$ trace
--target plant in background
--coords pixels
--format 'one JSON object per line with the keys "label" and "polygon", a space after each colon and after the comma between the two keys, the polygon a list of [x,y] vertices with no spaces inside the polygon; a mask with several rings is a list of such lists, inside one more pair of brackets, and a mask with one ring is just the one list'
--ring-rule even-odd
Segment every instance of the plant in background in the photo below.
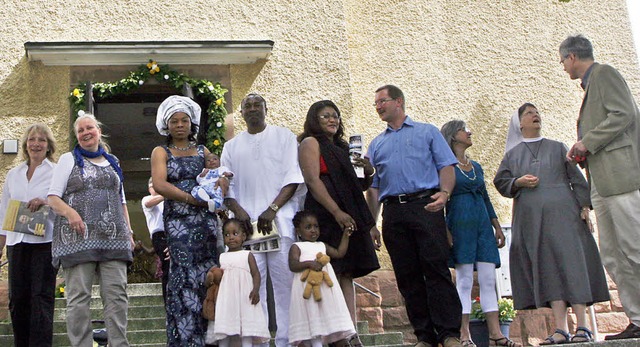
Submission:
{"label": "plant in background", "polygon": [[57,298],[61,298],[65,297],[65,283],[63,282],[56,286],[54,296]]}
{"label": "plant in background", "polygon": [[[517,312],[514,307],[512,299],[504,298],[498,299],[499,322],[505,322],[512,321],[515,317]],[[486,315],[482,310],[479,297],[476,297],[472,302],[472,306],[470,316],[471,320],[472,319],[486,320]]]}
{"label": "plant in background", "polygon": [[[149,79],[154,79],[159,82],[170,85],[179,91],[186,82],[192,89],[195,94],[209,103],[206,113],[208,117],[208,128],[206,132],[206,145],[211,152],[220,155],[225,141],[225,118],[227,114],[224,96],[228,91],[218,83],[214,83],[205,79],[195,79],[178,72],[166,65],[161,65],[152,59],[146,64],[140,65],[135,71],[131,71],[129,75],[119,81],[93,84],[92,95],[97,99],[107,99],[116,95],[128,93],[140,87]],[[77,87],[72,88],[69,98],[74,117],[84,115],[86,104],[86,91],[87,83],[80,83]]]}

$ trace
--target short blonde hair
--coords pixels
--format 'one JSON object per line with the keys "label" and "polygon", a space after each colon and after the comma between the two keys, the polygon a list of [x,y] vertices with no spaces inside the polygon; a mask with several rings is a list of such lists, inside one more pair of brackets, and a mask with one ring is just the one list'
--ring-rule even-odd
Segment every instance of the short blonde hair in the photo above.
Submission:
{"label": "short blonde hair", "polygon": [[56,143],[51,130],[46,124],[42,123],[36,123],[26,128],[21,140],[22,144],[21,146],[23,158],[29,163],[30,159],[29,154],[27,149],[27,145],[28,139],[30,134],[34,132],[39,133],[45,135],[47,142],[48,147],[46,155],[46,159],[53,160],[53,155],[56,151]]}

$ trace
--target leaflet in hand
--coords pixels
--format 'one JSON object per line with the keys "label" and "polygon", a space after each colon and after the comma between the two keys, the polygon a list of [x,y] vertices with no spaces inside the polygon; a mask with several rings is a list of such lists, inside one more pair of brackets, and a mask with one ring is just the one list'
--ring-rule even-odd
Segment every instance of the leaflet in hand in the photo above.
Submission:
{"label": "leaflet in hand", "polygon": [[46,221],[50,212],[50,207],[45,205],[40,207],[36,212],[32,212],[28,207],[26,202],[15,200],[10,200],[8,205],[7,210],[3,224],[3,230],[17,232],[35,236],[44,237],[45,231]]}
{"label": "leaflet in hand", "polygon": [[[362,135],[358,134],[350,136],[349,141],[349,153],[351,157],[352,164],[355,163],[355,158],[361,158],[363,154],[362,149]],[[364,178],[365,176],[364,171],[364,167],[353,165],[354,169],[358,178]]]}

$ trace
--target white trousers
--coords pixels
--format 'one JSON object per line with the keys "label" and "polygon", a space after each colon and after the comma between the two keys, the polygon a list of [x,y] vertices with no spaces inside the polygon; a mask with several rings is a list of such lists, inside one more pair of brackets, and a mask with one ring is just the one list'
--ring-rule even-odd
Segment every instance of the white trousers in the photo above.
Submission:
{"label": "white trousers", "polygon": [[127,264],[123,261],[105,261],[103,262],[87,262],[70,267],[64,268],[65,288],[65,294],[67,298],[67,310],[66,314],[67,332],[72,346],[83,347],[93,347],[93,333],[90,309],[91,293],[95,274],[99,277],[100,293],[104,307],[103,316],[108,335],[109,347],[125,347],[130,345],[126,337],[127,323],[128,297],[126,292],[127,284]]}
{"label": "white trousers", "polygon": [[260,253],[253,253],[261,276],[260,295],[260,300],[266,317],[269,317],[267,306],[267,293],[266,282],[268,269],[273,289],[275,310],[277,329],[275,343],[277,347],[288,347],[289,309],[292,283],[293,279],[293,272],[289,270],[288,259],[289,250],[294,241],[287,237],[281,237],[281,248],[279,251]]}
{"label": "white trousers", "polygon": [[621,302],[626,314],[635,325],[640,326],[640,191],[636,190],[631,192],[607,197],[600,196],[597,191],[596,186],[592,181],[591,197],[596,216],[599,234],[599,244],[603,265],[617,286]]}

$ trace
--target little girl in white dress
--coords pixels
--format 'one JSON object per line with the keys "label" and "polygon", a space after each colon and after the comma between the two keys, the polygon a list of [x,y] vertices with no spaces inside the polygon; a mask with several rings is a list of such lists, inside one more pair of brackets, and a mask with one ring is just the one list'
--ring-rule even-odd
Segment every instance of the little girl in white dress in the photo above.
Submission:
{"label": "little girl in white dress", "polygon": [[[289,343],[295,346],[301,345],[315,347],[320,347],[324,344],[335,343],[337,347],[349,346],[347,338],[355,334],[355,329],[342,292],[333,269],[330,263],[324,266],[316,261],[316,254],[320,252],[337,259],[343,257],[347,250],[351,231],[345,229],[338,250],[317,240],[320,234],[317,217],[312,212],[303,210],[298,212],[294,217],[293,222],[297,235],[303,241],[294,243],[291,247],[289,253],[289,269],[295,273],[292,286],[290,306]],[[307,269],[319,271],[326,271],[334,284],[331,288],[326,283],[322,284],[320,290],[322,297],[320,301],[315,301],[312,295],[309,299],[303,299],[303,293],[306,283],[301,280],[302,272]]]}
{"label": "little girl in white dress", "polygon": [[270,338],[270,333],[268,329],[268,324],[259,301],[260,274],[257,267],[255,259],[251,252],[243,249],[242,244],[246,239],[247,235],[243,225],[240,221],[232,218],[226,221],[223,226],[223,238],[228,251],[220,255],[220,267],[224,270],[216,302],[215,318],[213,333],[213,340],[217,341],[219,347],[228,347],[232,338],[239,337],[243,347],[251,346],[269,342]]}

